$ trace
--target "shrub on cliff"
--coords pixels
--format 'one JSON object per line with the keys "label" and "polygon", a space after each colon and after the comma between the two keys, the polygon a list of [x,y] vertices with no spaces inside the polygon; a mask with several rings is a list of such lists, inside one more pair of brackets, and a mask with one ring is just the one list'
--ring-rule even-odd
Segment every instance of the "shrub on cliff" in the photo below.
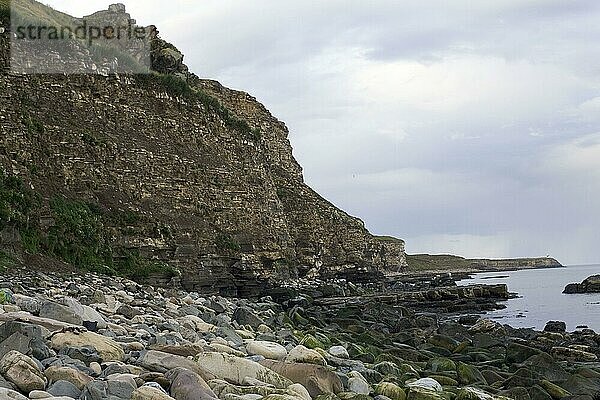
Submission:
{"label": "shrub on cliff", "polygon": [[[44,230],[39,226],[39,216],[42,202],[33,190],[29,189],[20,178],[8,175],[0,170],[0,230],[13,227],[19,233],[24,251],[29,254],[42,254],[57,258],[81,270],[121,275],[131,278],[142,278],[155,274],[161,274],[168,277],[176,276],[177,272],[167,264],[146,259],[133,250],[113,249],[110,228],[123,229],[138,221],[140,216],[131,211],[119,212],[105,212],[95,205],[87,202],[58,197],[51,199],[48,204],[53,223],[48,229]],[[0,271],[14,264],[15,260],[0,249]]]}
{"label": "shrub on cliff", "polygon": [[75,266],[80,266],[86,269],[95,270],[112,263],[112,254],[100,211],[97,207],[87,203],[78,201],[69,201],[64,198],[59,197],[51,200],[50,205],[54,218],[54,225],[48,230],[47,248],[50,253]]}
{"label": "shrub on cliff", "polygon": [[19,228],[27,228],[29,225],[29,215],[36,202],[36,197],[34,193],[24,185],[23,181],[17,177],[10,176],[6,176],[3,171],[0,171],[0,231],[8,226]]}

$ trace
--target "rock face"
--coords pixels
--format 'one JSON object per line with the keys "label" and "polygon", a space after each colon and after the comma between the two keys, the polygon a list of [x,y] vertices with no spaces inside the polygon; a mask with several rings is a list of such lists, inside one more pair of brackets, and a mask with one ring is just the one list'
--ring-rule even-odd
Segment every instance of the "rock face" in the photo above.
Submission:
{"label": "rock face", "polygon": [[575,294],[596,293],[600,293],[600,275],[595,275],[587,278],[581,283],[573,283],[566,286],[563,293],[568,294]]}
{"label": "rock face", "polygon": [[[86,202],[103,213],[104,236],[113,254],[133,253],[150,260],[167,263],[183,271],[181,283],[186,289],[234,295],[256,294],[266,283],[309,273],[323,276],[362,279],[406,266],[403,240],[371,236],[361,220],[350,216],[317,194],[304,183],[301,168],[293,156],[286,126],[271,115],[265,107],[248,94],[228,89],[213,81],[202,80],[186,71],[180,51],[157,37],[152,48],[157,70],[174,75],[120,76],[55,76],[47,75],[29,76],[5,74],[0,77],[0,113],[2,117],[0,140],[0,170],[6,175],[17,176],[41,197],[41,204],[30,216],[45,237],[58,220],[51,205],[53,199],[64,198]],[[3,58],[8,50],[6,36],[0,35]],[[123,14],[118,7],[108,13]]]}

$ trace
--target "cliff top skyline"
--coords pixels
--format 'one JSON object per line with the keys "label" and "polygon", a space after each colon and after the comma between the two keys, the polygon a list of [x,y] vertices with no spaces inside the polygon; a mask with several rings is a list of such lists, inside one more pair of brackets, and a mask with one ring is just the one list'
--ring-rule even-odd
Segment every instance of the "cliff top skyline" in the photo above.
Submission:
{"label": "cliff top skyline", "polygon": [[[442,252],[474,257],[507,257],[551,255],[566,264],[598,262],[594,235],[600,220],[597,199],[600,194],[599,78],[599,5],[593,2],[503,1],[488,5],[465,2],[414,4],[410,2],[379,1],[370,5],[349,1],[309,2],[241,1],[165,2],[124,0],[128,11],[141,24],[153,24],[183,51],[191,71],[253,94],[290,127],[292,144],[310,185],[347,212],[361,217],[372,231],[405,238],[408,252]],[[80,17],[105,8],[113,1],[80,1],[48,0],[52,7]]]}

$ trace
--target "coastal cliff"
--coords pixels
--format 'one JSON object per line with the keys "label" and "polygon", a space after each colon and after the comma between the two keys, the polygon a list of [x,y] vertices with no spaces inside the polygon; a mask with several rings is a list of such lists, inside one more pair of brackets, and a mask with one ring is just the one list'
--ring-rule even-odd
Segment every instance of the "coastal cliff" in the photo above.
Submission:
{"label": "coastal cliff", "polygon": [[[183,63],[183,54],[156,34],[152,42],[152,73],[144,75],[102,73],[106,65],[99,63],[97,75],[26,75],[7,72],[11,34],[5,21],[5,32],[0,35],[0,59],[4,63],[0,77],[0,167],[6,196],[29,199],[23,209],[10,201],[2,204],[9,214],[19,216],[2,220],[0,249],[8,254],[26,257],[35,255],[63,260],[79,268],[103,272],[136,272],[165,282],[174,277],[187,289],[233,295],[255,295],[267,284],[300,276],[333,277],[366,280],[406,267],[403,240],[381,239],[370,234],[362,221],[337,208],[303,183],[302,169],[292,154],[287,127],[252,96],[197,77]],[[123,7],[110,6],[109,12],[130,20]],[[33,1],[39,15],[53,15],[54,11]]]}

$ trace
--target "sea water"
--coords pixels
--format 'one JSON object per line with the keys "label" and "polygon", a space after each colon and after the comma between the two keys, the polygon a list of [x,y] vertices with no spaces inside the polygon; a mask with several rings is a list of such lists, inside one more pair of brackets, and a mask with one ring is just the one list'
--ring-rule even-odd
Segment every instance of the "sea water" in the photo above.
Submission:
{"label": "sea water", "polygon": [[507,284],[510,292],[517,293],[518,297],[507,301],[505,309],[488,312],[486,317],[517,328],[528,327],[542,330],[548,321],[562,321],[566,322],[568,330],[573,331],[579,326],[586,326],[600,333],[600,294],[563,294],[564,287],[570,283],[579,283],[589,276],[600,274],[600,264],[559,268],[539,269],[504,272],[493,272],[474,274],[472,279],[466,279],[456,283],[462,286],[474,284]]}

